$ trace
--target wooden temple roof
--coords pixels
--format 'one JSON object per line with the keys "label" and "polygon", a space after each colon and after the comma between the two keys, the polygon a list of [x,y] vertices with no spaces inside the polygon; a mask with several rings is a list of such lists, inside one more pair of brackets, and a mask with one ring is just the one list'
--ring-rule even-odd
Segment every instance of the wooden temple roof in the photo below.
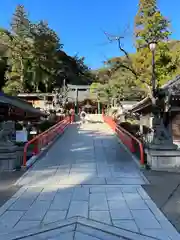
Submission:
{"label": "wooden temple roof", "polygon": [[34,108],[32,105],[25,101],[17,97],[6,95],[5,93],[1,92],[0,93],[0,104],[6,104],[22,110],[27,113],[30,114],[38,116],[45,116],[45,113],[44,113],[38,109]]}
{"label": "wooden temple roof", "polygon": [[[160,88],[170,93],[172,97],[173,102],[177,101],[176,102],[176,106],[178,101],[180,104],[180,75],[179,75],[174,79],[169,81]],[[129,111],[133,113],[136,113],[143,112],[143,110],[151,107],[152,103],[150,97],[147,97],[145,98],[133,106]],[[176,108],[177,110],[177,105]]]}
{"label": "wooden temple roof", "polygon": [[[96,100],[97,99],[97,95],[95,93],[91,93],[90,90],[90,86],[88,85],[75,85],[69,84],[67,85],[68,89],[67,95],[69,103],[70,102],[75,102],[76,100],[76,88],[78,91],[78,100],[79,102],[83,101],[87,99],[92,99]],[[25,98],[32,97],[36,97],[40,99],[44,98],[45,97],[53,97],[54,95],[54,93],[22,93],[18,94],[18,97]]]}

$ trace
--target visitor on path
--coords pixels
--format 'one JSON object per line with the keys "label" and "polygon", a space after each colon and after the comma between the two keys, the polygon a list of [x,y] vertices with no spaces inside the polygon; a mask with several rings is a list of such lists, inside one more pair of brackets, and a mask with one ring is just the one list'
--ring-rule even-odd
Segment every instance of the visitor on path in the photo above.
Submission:
{"label": "visitor on path", "polygon": [[71,123],[74,122],[74,118],[75,112],[73,108],[72,107],[69,111],[70,121]]}
{"label": "visitor on path", "polygon": [[80,115],[81,121],[83,123],[85,123],[86,113],[85,111],[82,111]]}

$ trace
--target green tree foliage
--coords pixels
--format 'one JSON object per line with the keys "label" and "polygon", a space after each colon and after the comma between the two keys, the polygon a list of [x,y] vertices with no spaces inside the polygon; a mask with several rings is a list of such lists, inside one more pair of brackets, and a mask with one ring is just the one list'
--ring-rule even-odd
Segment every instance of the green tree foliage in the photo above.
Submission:
{"label": "green tree foliage", "polygon": [[112,92],[109,85],[108,86],[108,82],[107,84],[103,84],[98,82],[93,82],[90,87],[90,95],[92,99],[98,101],[105,102],[109,104],[110,104],[111,98],[113,97]]}
{"label": "green tree foliage", "polygon": [[179,59],[179,55],[172,55],[169,48],[169,37],[171,34],[170,29],[170,24],[169,20],[164,17],[159,10],[157,6],[157,0],[139,0],[139,8],[137,14],[135,18],[135,32],[137,52],[136,56],[135,67],[138,77],[138,81],[146,83],[149,87],[151,84],[151,61],[152,57],[148,45],[152,42],[156,42],[157,44],[155,56],[156,56],[156,78],[159,85],[164,84],[168,79],[172,77],[178,66]]}
{"label": "green tree foliage", "polygon": [[7,69],[7,59],[3,57],[0,57],[0,90],[5,84],[5,73]]}
{"label": "green tree foliage", "polygon": [[18,5],[16,8],[15,13],[13,15],[11,23],[11,29],[14,34],[20,37],[21,36],[23,38],[30,36],[30,20],[29,22],[28,17],[25,9],[23,5]]}
{"label": "green tree foliage", "polygon": [[[5,29],[0,29],[0,56],[3,57],[5,52],[7,56],[6,65],[10,66],[5,70],[5,80],[1,86],[5,85],[3,90],[10,94],[16,94],[19,92],[33,92],[31,91],[51,92],[56,87],[61,87],[61,86],[65,77],[67,83],[86,84],[91,82],[91,77],[90,70],[84,63],[84,59],[82,58],[68,56],[63,50],[63,45],[55,31],[49,27],[45,21],[39,21],[38,23],[34,23],[29,20],[23,5],[18,5],[12,18],[11,25],[11,30],[9,31]],[[0,64],[3,69],[3,63],[1,60]]]}
{"label": "green tree foliage", "polygon": [[171,34],[170,29],[170,22],[162,15],[157,6],[157,0],[139,0],[139,6],[137,14],[135,17],[135,21],[134,34],[135,32],[136,53],[130,54],[125,50],[122,44],[122,36],[112,36],[105,33],[110,42],[117,41],[119,50],[125,56],[109,59],[105,62],[106,66],[104,69],[100,69],[96,73],[97,78],[100,83],[108,83],[108,85],[112,95],[120,100],[125,99],[135,99],[142,98],[148,95],[152,97],[152,86],[151,82],[152,72],[152,54],[149,48],[149,42],[157,42],[155,53],[156,79],[159,86],[161,86],[175,75],[179,73],[180,65],[179,53],[180,51],[180,44],[176,41],[170,41],[169,38]]}
{"label": "green tree foliage", "polygon": [[39,91],[38,90],[41,83],[45,86],[46,93],[47,92],[52,88],[53,84],[51,80],[53,76],[57,76],[60,65],[58,62],[58,56],[57,51],[58,51],[62,48],[62,44],[60,44],[60,40],[57,35],[53,30],[49,28],[48,24],[46,22],[40,21],[39,23],[31,25],[32,43],[32,56],[31,67],[33,71],[33,90]]}
{"label": "green tree foliage", "polygon": [[[94,89],[98,89],[100,93],[100,99],[103,101],[108,102],[109,105],[110,103],[110,99],[113,98],[117,101],[115,102],[119,104],[124,100],[140,100],[143,96],[144,98],[144,91],[139,89],[136,84],[135,80],[134,75],[129,72],[129,70],[122,68],[116,68],[117,64],[119,58],[112,58],[105,64],[109,66],[99,70],[100,75],[96,72],[97,80],[96,78],[97,83],[93,83],[97,85],[91,85],[93,90]],[[104,71],[104,76],[103,74]]]}
{"label": "green tree foliage", "polygon": [[161,42],[165,40],[167,40],[171,33],[169,29],[170,23],[161,13],[157,7],[157,0],[139,0],[139,6],[137,14],[135,18],[135,34],[137,46],[137,48],[142,47],[146,44],[153,41],[157,42]]}
{"label": "green tree foliage", "polygon": [[[27,63],[30,57],[31,44],[30,37],[30,23],[23,5],[18,5],[13,16],[11,23],[10,47],[11,49],[11,64],[13,68],[12,74],[14,72],[17,78],[15,80],[17,81],[19,75],[19,81],[20,89],[21,91],[25,89],[25,78],[27,71]],[[10,79],[11,81],[11,76]]]}
{"label": "green tree foliage", "polygon": [[84,84],[87,83],[91,83],[93,79],[93,74],[91,73],[91,69],[84,63],[85,59],[84,57],[78,57],[77,55],[73,57],[75,58],[74,59],[77,66],[77,75],[83,80]]}

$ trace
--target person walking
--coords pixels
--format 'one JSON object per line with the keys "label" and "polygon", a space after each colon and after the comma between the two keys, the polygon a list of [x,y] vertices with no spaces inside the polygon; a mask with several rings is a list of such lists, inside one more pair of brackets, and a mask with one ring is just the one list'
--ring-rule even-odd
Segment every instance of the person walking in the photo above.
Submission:
{"label": "person walking", "polygon": [[82,111],[80,115],[81,121],[81,123],[85,123],[86,113],[85,111]]}

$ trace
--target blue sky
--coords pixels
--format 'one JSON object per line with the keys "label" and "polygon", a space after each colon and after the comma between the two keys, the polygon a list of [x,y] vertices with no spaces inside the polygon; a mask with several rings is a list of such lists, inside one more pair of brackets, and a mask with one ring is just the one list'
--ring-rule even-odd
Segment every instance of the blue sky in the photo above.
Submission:
{"label": "blue sky", "polygon": [[[17,4],[19,3],[24,5],[29,14],[29,18],[34,21],[43,20],[47,20],[50,27],[54,29],[59,35],[64,46],[64,50],[71,55],[78,53],[79,56],[83,56],[86,58],[86,62],[90,67],[94,69],[102,66],[102,62],[108,58],[120,55],[116,44],[109,44],[103,33],[103,30],[113,34],[123,34],[125,37],[123,44],[128,51],[133,51],[133,45],[132,32],[134,17],[136,13],[138,4],[138,0],[60,0],[1,0],[0,17],[0,27],[8,27],[10,22],[11,17]],[[172,38],[176,39],[180,39],[180,26],[179,28],[180,20],[179,14],[180,8],[180,0],[158,0],[159,7],[163,14],[171,20],[173,33]],[[124,34],[124,29],[126,29],[129,25],[129,30]]]}

